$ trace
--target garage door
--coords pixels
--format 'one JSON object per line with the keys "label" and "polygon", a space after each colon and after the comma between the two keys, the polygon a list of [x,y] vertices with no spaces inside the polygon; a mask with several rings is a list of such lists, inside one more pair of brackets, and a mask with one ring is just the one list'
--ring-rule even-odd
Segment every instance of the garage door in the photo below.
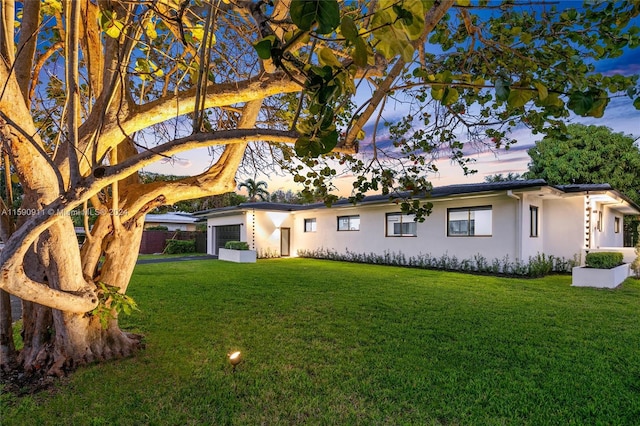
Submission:
{"label": "garage door", "polygon": [[215,240],[216,238],[215,252],[216,256],[219,252],[219,248],[224,248],[226,242],[231,241],[240,241],[240,225],[226,225],[222,226],[215,226]]}

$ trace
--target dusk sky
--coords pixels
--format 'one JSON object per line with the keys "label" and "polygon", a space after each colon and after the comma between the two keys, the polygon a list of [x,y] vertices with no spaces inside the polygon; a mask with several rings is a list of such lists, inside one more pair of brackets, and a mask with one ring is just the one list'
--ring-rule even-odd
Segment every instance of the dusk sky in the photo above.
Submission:
{"label": "dusk sky", "polygon": [[[529,159],[527,151],[542,135],[532,135],[524,126],[510,135],[519,142],[506,151],[502,150],[495,152],[471,152],[469,157],[474,159],[473,169],[478,170],[476,174],[465,176],[459,167],[451,164],[445,157],[437,162],[439,173],[430,177],[434,186],[440,186],[459,183],[483,182],[485,176],[500,173],[505,174],[510,172],[521,173],[527,170]],[[640,140],[640,110],[634,109],[629,98],[612,99],[603,118],[598,119],[573,116],[567,122],[608,126],[613,131],[631,135]],[[172,163],[157,163],[145,169],[146,171],[177,175],[193,175],[203,172],[209,165],[211,160],[206,149],[202,149],[179,155]],[[596,70],[605,74],[622,74],[627,75],[640,74],[640,48],[627,52],[621,57],[600,62],[596,66]],[[296,191],[303,189],[287,177],[258,175],[256,179],[267,181],[269,193],[279,189]],[[348,196],[352,186],[352,177],[344,177],[336,180],[338,195]],[[385,111],[385,117],[389,120],[404,113],[401,109],[395,111],[391,102]],[[378,133],[378,141],[385,135]]]}

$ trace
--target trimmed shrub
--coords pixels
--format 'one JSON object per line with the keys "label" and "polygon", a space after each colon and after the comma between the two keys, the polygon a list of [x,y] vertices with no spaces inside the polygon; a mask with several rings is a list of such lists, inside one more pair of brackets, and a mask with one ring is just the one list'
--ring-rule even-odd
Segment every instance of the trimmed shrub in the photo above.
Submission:
{"label": "trimmed shrub", "polygon": [[509,276],[519,276],[535,278],[544,276],[553,273],[571,273],[571,268],[580,264],[575,260],[568,260],[550,255],[538,254],[534,257],[530,257],[527,262],[516,259],[512,262],[507,255],[502,259],[496,259],[489,260],[479,253],[469,259],[459,259],[446,253],[439,257],[435,257],[428,253],[407,257],[402,253],[398,253],[385,251],[382,255],[374,253],[355,253],[346,249],[344,254],[331,249],[320,248],[315,250],[298,250],[298,255],[301,257],[374,264],[403,266],[426,269],[430,269]]}
{"label": "trimmed shrub", "polygon": [[155,226],[151,226],[144,229],[148,231],[154,230],[159,231],[168,231],[168,227],[163,225],[159,225]]}
{"label": "trimmed shrub", "polygon": [[605,269],[609,269],[613,268],[622,264],[623,258],[623,254],[619,252],[598,252],[594,253],[587,253],[585,260],[587,266],[592,268]]}
{"label": "trimmed shrub", "polygon": [[632,270],[634,271],[637,278],[640,278],[640,239],[639,239],[635,247],[635,251],[636,257],[632,263],[631,266]]}
{"label": "trimmed shrub", "polygon": [[229,241],[225,243],[225,249],[240,250],[249,250],[249,246],[247,242],[235,241]]}
{"label": "trimmed shrub", "polygon": [[195,240],[185,240],[167,239],[166,244],[165,253],[169,254],[196,253],[196,244]]}

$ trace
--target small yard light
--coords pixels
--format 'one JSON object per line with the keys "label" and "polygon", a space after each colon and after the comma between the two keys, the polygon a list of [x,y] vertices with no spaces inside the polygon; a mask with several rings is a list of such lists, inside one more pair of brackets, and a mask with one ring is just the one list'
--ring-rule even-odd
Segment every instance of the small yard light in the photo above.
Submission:
{"label": "small yard light", "polygon": [[233,371],[235,372],[237,366],[241,361],[241,351],[237,351],[232,353],[228,354],[229,361],[233,367]]}

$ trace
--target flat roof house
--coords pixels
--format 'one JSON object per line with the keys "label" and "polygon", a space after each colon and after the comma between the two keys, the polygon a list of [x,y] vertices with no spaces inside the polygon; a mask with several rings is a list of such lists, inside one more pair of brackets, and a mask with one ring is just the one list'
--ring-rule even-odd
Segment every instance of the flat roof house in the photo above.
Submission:
{"label": "flat roof house", "polygon": [[144,225],[145,229],[152,227],[162,226],[166,226],[169,231],[196,231],[196,221],[199,220],[190,213],[180,212],[169,212],[171,213],[155,214],[146,214]]}
{"label": "flat roof house", "polygon": [[424,254],[439,256],[446,254],[462,259],[470,258],[479,253],[488,259],[508,257],[523,260],[541,253],[569,259],[583,259],[585,250],[619,249],[625,252],[625,260],[629,261],[633,255],[633,248],[623,249],[623,219],[625,215],[640,215],[640,207],[607,184],[549,185],[543,180],[522,180],[518,181],[454,185],[434,188],[425,200],[433,203],[432,214],[422,223],[415,222],[412,216],[402,214],[398,205],[387,196],[370,196],[355,205],[343,199],[327,209],[324,204],[296,205],[257,202],[198,212],[196,216],[207,220],[207,253],[216,255],[226,241],[236,240],[245,241],[258,252],[258,257],[296,256],[299,251],[329,250],[339,252],[384,254],[390,252],[413,256]]}

